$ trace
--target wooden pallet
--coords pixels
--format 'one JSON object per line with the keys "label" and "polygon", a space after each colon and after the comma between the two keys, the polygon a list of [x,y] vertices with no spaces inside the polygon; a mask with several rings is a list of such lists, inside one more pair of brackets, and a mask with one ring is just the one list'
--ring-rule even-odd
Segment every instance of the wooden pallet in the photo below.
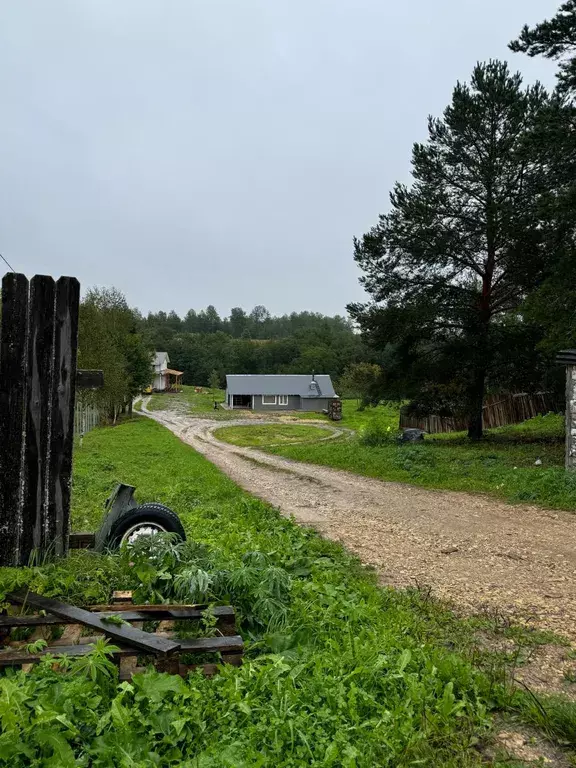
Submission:
{"label": "wooden pallet", "polygon": [[[218,606],[211,609],[211,614],[215,617],[217,636],[207,638],[179,639],[173,629],[175,620],[196,623],[202,619],[209,607],[204,605],[134,605],[130,592],[115,592],[112,605],[94,606],[86,610],[23,590],[8,594],[7,599],[10,603],[43,612],[0,616],[0,643],[7,647],[0,651],[0,667],[24,667],[36,663],[47,655],[77,657],[90,653],[96,638],[106,636],[119,649],[111,656],[120,668],[120,679],[128,679],[135,673],[144,670],[143,662],[152,661],[157,670],[183,675],[193,669],[202,668],[206,674],[215,674],[218,665],[214,663],[184,664],[183,656],[213,653],[218,654],[221,662],[238,666],[242,663],[243,639],[235,633],[235,610],[229,606]],[[65,626],[63,636],[37,653],[28,653],[24,647],[32,638],[26,641],[10,640],[10,633],[14,628],[31,627],[35,634],[55,625]],[[159,623],[154,632],[143,631],[142,624],[151,621]],[[111,624],[106,621],[109,617],[119,615],[125,622],[121,624]],[[83,635],[89,629],[91,634]]]}

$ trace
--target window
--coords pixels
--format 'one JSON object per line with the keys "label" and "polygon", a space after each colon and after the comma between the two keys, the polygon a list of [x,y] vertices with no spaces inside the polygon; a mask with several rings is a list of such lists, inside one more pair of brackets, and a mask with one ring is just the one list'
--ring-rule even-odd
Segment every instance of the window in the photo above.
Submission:
{"label": "window", "polygon": [[275,405],[277,404],[277,400],[275,395],[263,395],[262,398],[262,404],[265,405]]}
{"label": "window", "polygon": [[288,395],[279,395],[278,398],[278,405],[284,405],[284,406],[288,405]]}

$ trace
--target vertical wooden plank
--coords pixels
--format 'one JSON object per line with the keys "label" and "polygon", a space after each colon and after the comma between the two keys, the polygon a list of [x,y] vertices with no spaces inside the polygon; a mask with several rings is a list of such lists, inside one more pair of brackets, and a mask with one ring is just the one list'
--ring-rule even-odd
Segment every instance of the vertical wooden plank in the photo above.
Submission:
{"label": "vertical wooden plank", "polygon": [[51,384],[53,369],[55,284],[52,277],[35,275],[30,282],[28,353],[28,386],[25,425],[25,438],[23,524],[20,553],[20,564],[28,564],[32,552],[41,561],[50,553],[46,551],[47,533],[45,528],[48,484],[49,478],[49,439],[51,427],[50,409],[51,401]]}
{"label": "vertical wooden plank", "polygon": [[28,299],[28,280],[23,274],[6,274],[2,281],[2,311],[0,335],[0,566],[16,565],[19,561],[19,549],[22,526],[22,466],[24,451],[24,411],[26,395],[26,358]]}
{"label": "vertical wooden plank", "polygon": [[74,425],[76,368],[77,364],[78,329],[80,286],[77,279],[69,277],[61,277],[56,284],[54,330],[54,370],[52,380],[51,403],[51,430],[49,438],[49,477],[46,514],[44,526],[46,535],[44,546],[59,556],[67,553],[70,522],[70,498]]}

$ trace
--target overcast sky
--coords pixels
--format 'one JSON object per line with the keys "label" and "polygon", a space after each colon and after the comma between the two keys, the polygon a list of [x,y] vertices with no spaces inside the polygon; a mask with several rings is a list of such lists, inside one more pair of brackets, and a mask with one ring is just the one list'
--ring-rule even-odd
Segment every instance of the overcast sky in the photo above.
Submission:
{"label": "overcast sky", "polygon": [[83,285],[115,285],[142,311],[175,308],[179,313],[213,304],[224,314],[233,306],[266,305],[274,314],[306,309],[343,314],[346,302],[363,298],[352,256],[352,237],[366,231],[388,205],[388,192],[396,179],[408,180],[411,142],[425,138],[426,116],[443,111],[457,79],[467,79],[477,59],[506,58],[531,81],[553,82],[554,65],[507,51],[507,44],[523,27],[554,14],[558,0],[167,0],[0,0],[0,250],[18,272],[77,275]]}

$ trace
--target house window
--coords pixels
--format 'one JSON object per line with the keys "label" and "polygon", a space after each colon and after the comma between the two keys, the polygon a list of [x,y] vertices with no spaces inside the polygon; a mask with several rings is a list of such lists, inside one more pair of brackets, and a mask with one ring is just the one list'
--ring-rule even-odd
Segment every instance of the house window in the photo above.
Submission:
{"label": "house window", "polygon": [[265,405],[275,405],[277,404],[277,400],[276,396],[272,395],[263,395],[262,398],[262,404]]}
{"label": "house window", "polygon": [[278,405],[282,405],[284,406],[288,405],[288,395],[279,395],[278,398]]}

